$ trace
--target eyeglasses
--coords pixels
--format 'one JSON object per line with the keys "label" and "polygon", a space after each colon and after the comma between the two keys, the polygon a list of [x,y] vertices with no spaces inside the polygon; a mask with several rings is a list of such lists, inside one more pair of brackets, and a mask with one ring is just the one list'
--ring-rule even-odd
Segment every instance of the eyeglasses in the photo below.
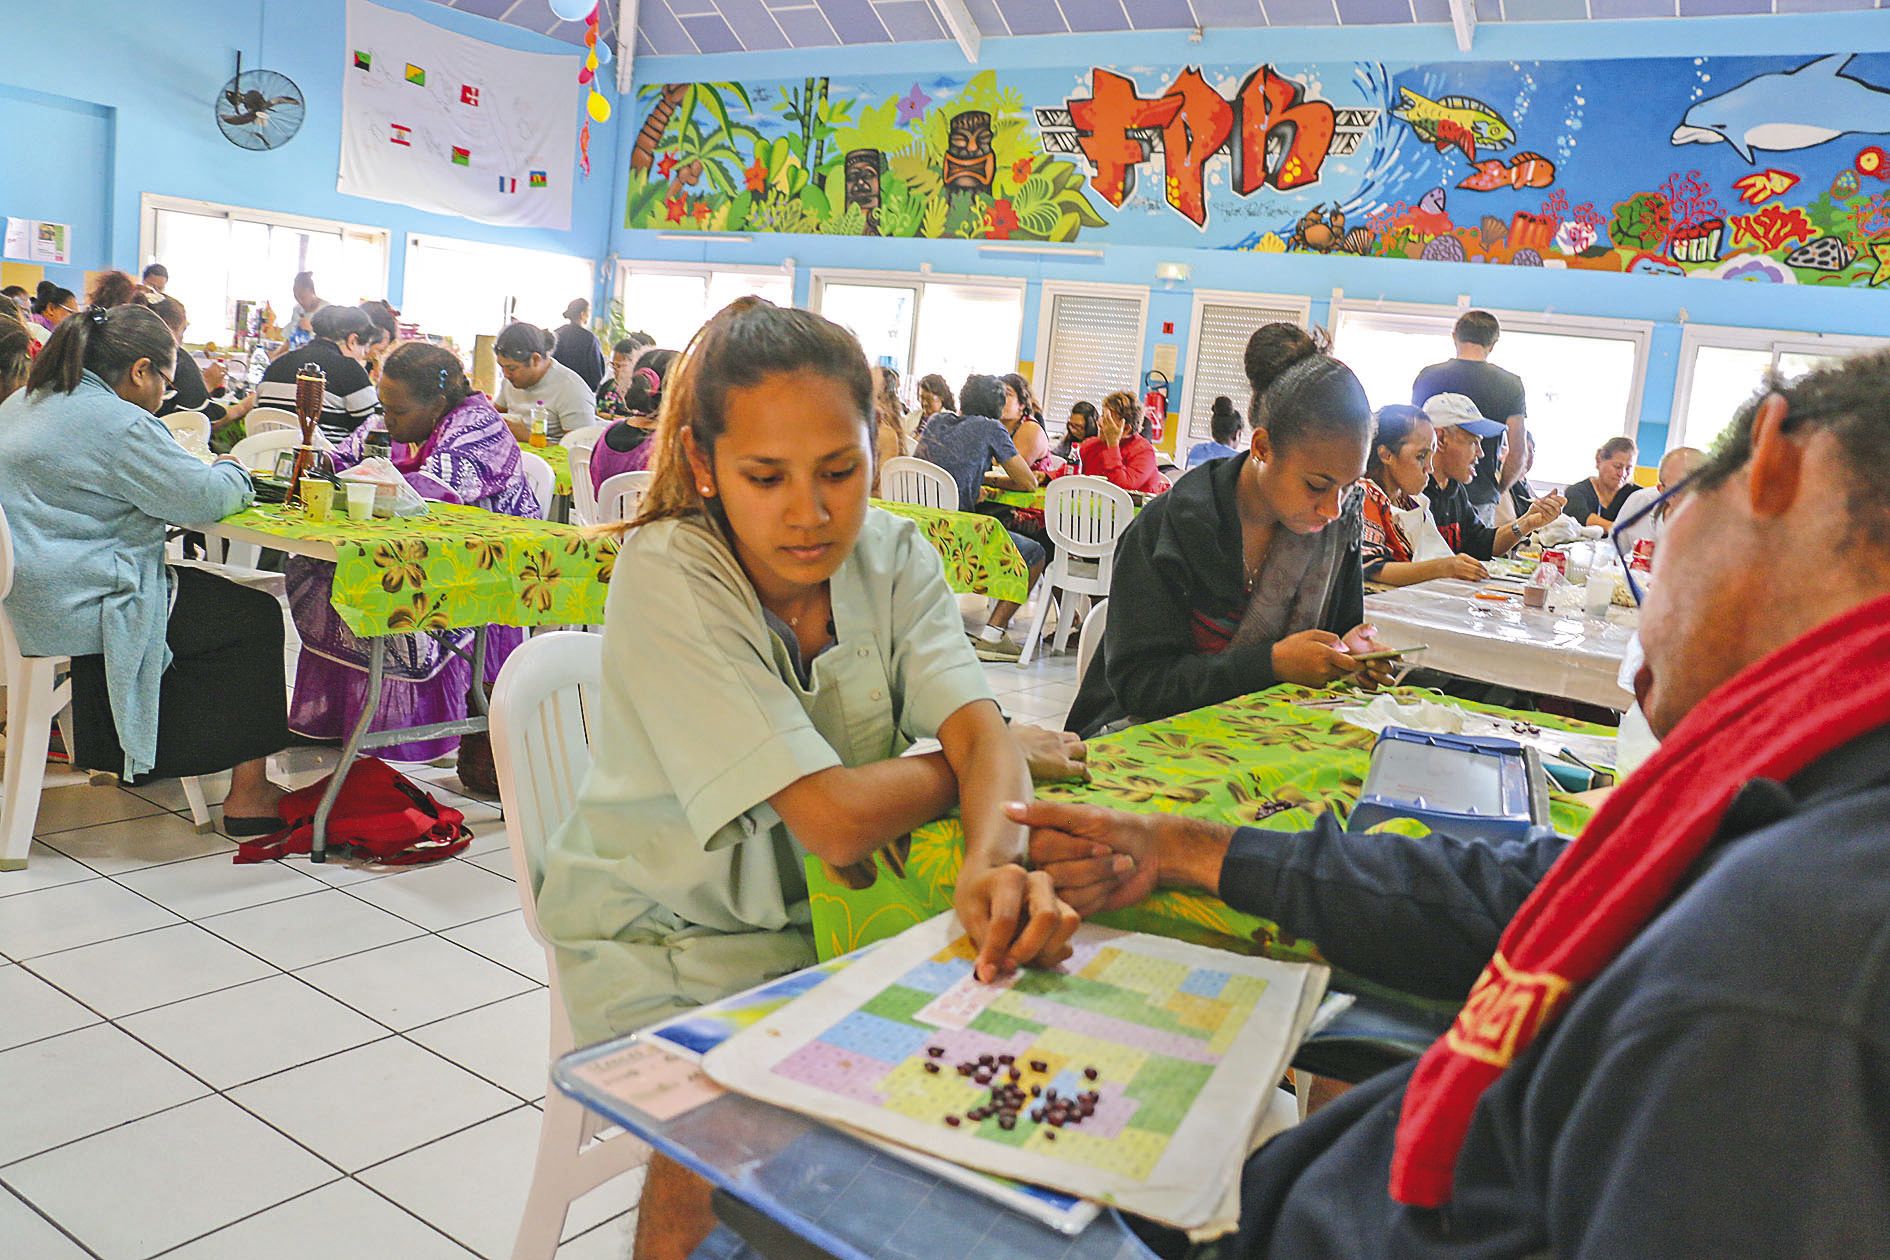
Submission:
{"label": "eyeglasses", "polygon": [[1624,546],[1624,538],[1638,526],[1663,510],[1668,503],[1690,487],[1697,474],[1689,474],[1661,493],[1644,507],[1638,510],[1625,520],[1616,522],[1609,536],[1620,561],[1631,596],[1638,609],[1644,602],[1644,592],[1634,575],[1630,557]]}
{"label": "eyeglasses", "polygon": [[153,363],[151,363],[151,370],[158,375],[164,381],[165,393],[171,392],[176,373],[174,369],[171,374],[166,374]]}

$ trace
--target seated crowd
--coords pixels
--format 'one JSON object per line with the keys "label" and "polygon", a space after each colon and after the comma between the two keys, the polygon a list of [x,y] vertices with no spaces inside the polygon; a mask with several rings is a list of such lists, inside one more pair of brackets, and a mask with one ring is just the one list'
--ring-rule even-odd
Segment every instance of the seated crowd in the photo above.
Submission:
{"label": "seated crowd", "polygon": [[[255,402],[291,408],[301,365],[325,370],[321,426],[336,471],[381,453],[423,499],[542,518],[520,444],[599,426],[588,475],[653,474],[635,519],[597,528],[620,542],[602,635],[603,690],[581,795],[543,854],[536,904],[579,1044],[621,1035],[815,962],[806,858],[844,882],[916,828],[957,809],[966,845],[952,900],[986,982],[1065,960],[1083,917],[1131,906],[1165,888],[1199,889],[1318,944],[1331,963],[1367,981],[1464,1008],[1452,1030],[1416,1062],[1371,1078],[1249,1157],[1238,1232],[1216,1254],[1243,1257],[1890,1255],[1887,862],[1880,819],[1890,795],[1890,518],[1870,474],[1890,432],[1890,352],[1766,386],[1713,451],[1671,450],[1649,490],[1633,485],[1634,443],[1606,442],[1591,479],[1534,497],[1521,385],[1487,361],[1496,321],[1471,311],[1457,325],[1458,358],[1421,374],[1413,403],[1372,408],[1355,372],[1296,324],[1265,325],[1245,346],[1246,412],[1215,398],[1210,432],[1169,479],[1134,394],[1077,402],[1057,439],[1021,375],[923,376],[908,414],[894,373],[870,368],[853,334],[816,314],[743,297],[713,316],[682,353],[629,335],[604,355],[577,301],[555,334],[518,322],[497,334],[498,394],[487,399],[451,348],[400,339],[391,314],[322,302],[302,275],[287,350],[243,401],[178,351],[186,314],[158,277],[111,274],[87,304],[42,290],[29,317],[0,319],[0,496],[20,572],[6,605],[25,652],[73,659],[73,764],[142,780],[232,771],[225,825],[233,836],[273,830],[279,795],[266,760],[295,739],[334,741],[367,699],[369,650],[332,608],[333,563],[290,559],[286,605],[304,649],[286,685],[282,608],[270,593],[166,560],[166,526],[217,520],[255,501],[241,460],[188,453],[154,417],[216,402],[218,432],[236,434]],[[986,488],[1033,494],[1062,475],[1096,476],[1146,499],[1118,541],[1108,624],[1063,725],[1085,740],[1285,684],[1389,681],[1364,605],[1366,586],[1471,579],[1555,520],[1660,540],[1661,580],[1643,609],[1637,699],[1663,744],[1574,841],[1539,828],[1512,842],[1350,833],[1329,813],[1300,833],[1035,799],[1033,783],[1084,776],[1080,743],[1010,724],[981,663],[1016,660],[1007,602],[971,632],[917,523],[871,507],[885,463],[908,453],[943,470],[963,509],[998,520],[1036,582],[1052,555],[1041,509],[985,499]],[[374,724],[380,730],[464,718],[475,657],[464,629],[392,638]],[[707,1185],[659,1155],[646,1181],[637,1255],[685,1256],[713,1224]],[[457,755],[468,788],[496,788],[489,748],[480,735],[383,750],[397,761]],[[524,635],[493,625],[481,664],[490,683]],[[1137,1230],[1161,1255],[1188,1255],[1188,1241],[1142,1223]]]}

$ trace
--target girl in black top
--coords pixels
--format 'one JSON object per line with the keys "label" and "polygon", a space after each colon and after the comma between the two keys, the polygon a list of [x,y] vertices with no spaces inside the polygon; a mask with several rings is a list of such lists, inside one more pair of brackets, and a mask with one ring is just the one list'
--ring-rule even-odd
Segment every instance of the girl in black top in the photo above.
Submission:
{"label": "girl in black top", "polygon": [[1632,480],[1637,445],[1628,437],[1618,437],[1608,440],[1596,453],[1597,475],[1568,486],[1564,513],[1582,525],[1596,525],[1610,530],[1621,507],[1637,488]]}

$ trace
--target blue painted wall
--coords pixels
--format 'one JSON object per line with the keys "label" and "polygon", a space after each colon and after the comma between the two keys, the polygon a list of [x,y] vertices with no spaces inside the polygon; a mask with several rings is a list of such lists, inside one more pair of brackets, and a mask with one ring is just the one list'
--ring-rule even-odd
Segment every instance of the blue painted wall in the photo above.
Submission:
{"label": "blue painted wall", "polygon": [[[49,277],[78,290],[84,271],[114,266],[137,271],[140,197],[147,192],[387,228],[391,232],[389,298],[400,305],[407,233],[425,233],[600,258],[608,249],[616,123],[593,127],[594,176],[577,187],[570,231],[498,227],[337,193],[345,22],[344,0],[85,0],[78,4],[7,4],[0,52],[0,214],[71,222],[76,230],[74,267],[48,269]],[[228,143],[214,125],[211,102],[232,73],[239,47],[246,68],[273,68],[297,81],[309,103],[305,125],[291,143],[271,153],[250,153]],[[421,0],[376,0],[385,6],[420,14],[436,25],[515,49],[570,54],[573,46]],[[581,109],[580,88],[571,83],[571,109]]]}
{"label": "blue painted wall", "polygon": [[[1024,277],[1030,282],[1019,358],[1034,356],[1042,282],[1061,279],[1115,282],[1150,286],[1148,351],[1164,340],[1178,345],[1185,374],[1192,284],[1162,285],[1153,272],[1160,261],[1188,262],[1199,287],[1310,296],[1314,321],[1326,321],[1335,287],[1349,300],[1455,305],[1461,295],[1477,306],[1649,321],[1655,326],[1639,430],[1643,457],[1664,451],[1684,322],[1890,336],[1890,291],[1856,291],[1512,268],[1106,245],[1101,259],[1061,259],[984,253],[972,242],[755,235],[747,241],[702,242],[622,229],[622,190],[635,124],[620,131],[618,204],[612,207],[612,248],[623,258],[774,265],[791,258],[797,265],[797,301],[808,299],[811,269],[833,267],[915,272],[928,262],[936,273]],[[1823,53],[1890,49],[1890,20],[1880,13],[1667,21],[1493,24],[1479,28],[1472,53],[1459,54],[1448,26],[1212,32],[1197,44],[1183,34],[1077,35],[986,41],[979,64],[1001,70],[1047,65],[1147,66],[1330,59],[1403,61]],[[861,49],[642,59],[636,67],[637,82],[775,78],[859,71]],[[937,72],[943,58],[962,65],[955,45],[929,44],[871,49],[873,73]],[[1163,321],[1175,323],[1175,334],[1160,335]]]}

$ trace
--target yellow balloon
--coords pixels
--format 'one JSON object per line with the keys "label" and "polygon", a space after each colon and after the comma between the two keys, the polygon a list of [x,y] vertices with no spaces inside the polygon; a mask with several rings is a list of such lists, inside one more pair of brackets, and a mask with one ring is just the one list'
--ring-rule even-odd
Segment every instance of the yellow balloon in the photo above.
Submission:
{"label": "yellow balloon", "polygon": [[608,121],[612,111],[609,101],[600,93],[592,92],[588,101],[588,111],[591,118],[600,123]]}
{"label": "yellow balloon", "polygon": [[597,70],[598,64],[598,59],[594,47],[588,54],[585,61],[585,67],[593,71]]}

